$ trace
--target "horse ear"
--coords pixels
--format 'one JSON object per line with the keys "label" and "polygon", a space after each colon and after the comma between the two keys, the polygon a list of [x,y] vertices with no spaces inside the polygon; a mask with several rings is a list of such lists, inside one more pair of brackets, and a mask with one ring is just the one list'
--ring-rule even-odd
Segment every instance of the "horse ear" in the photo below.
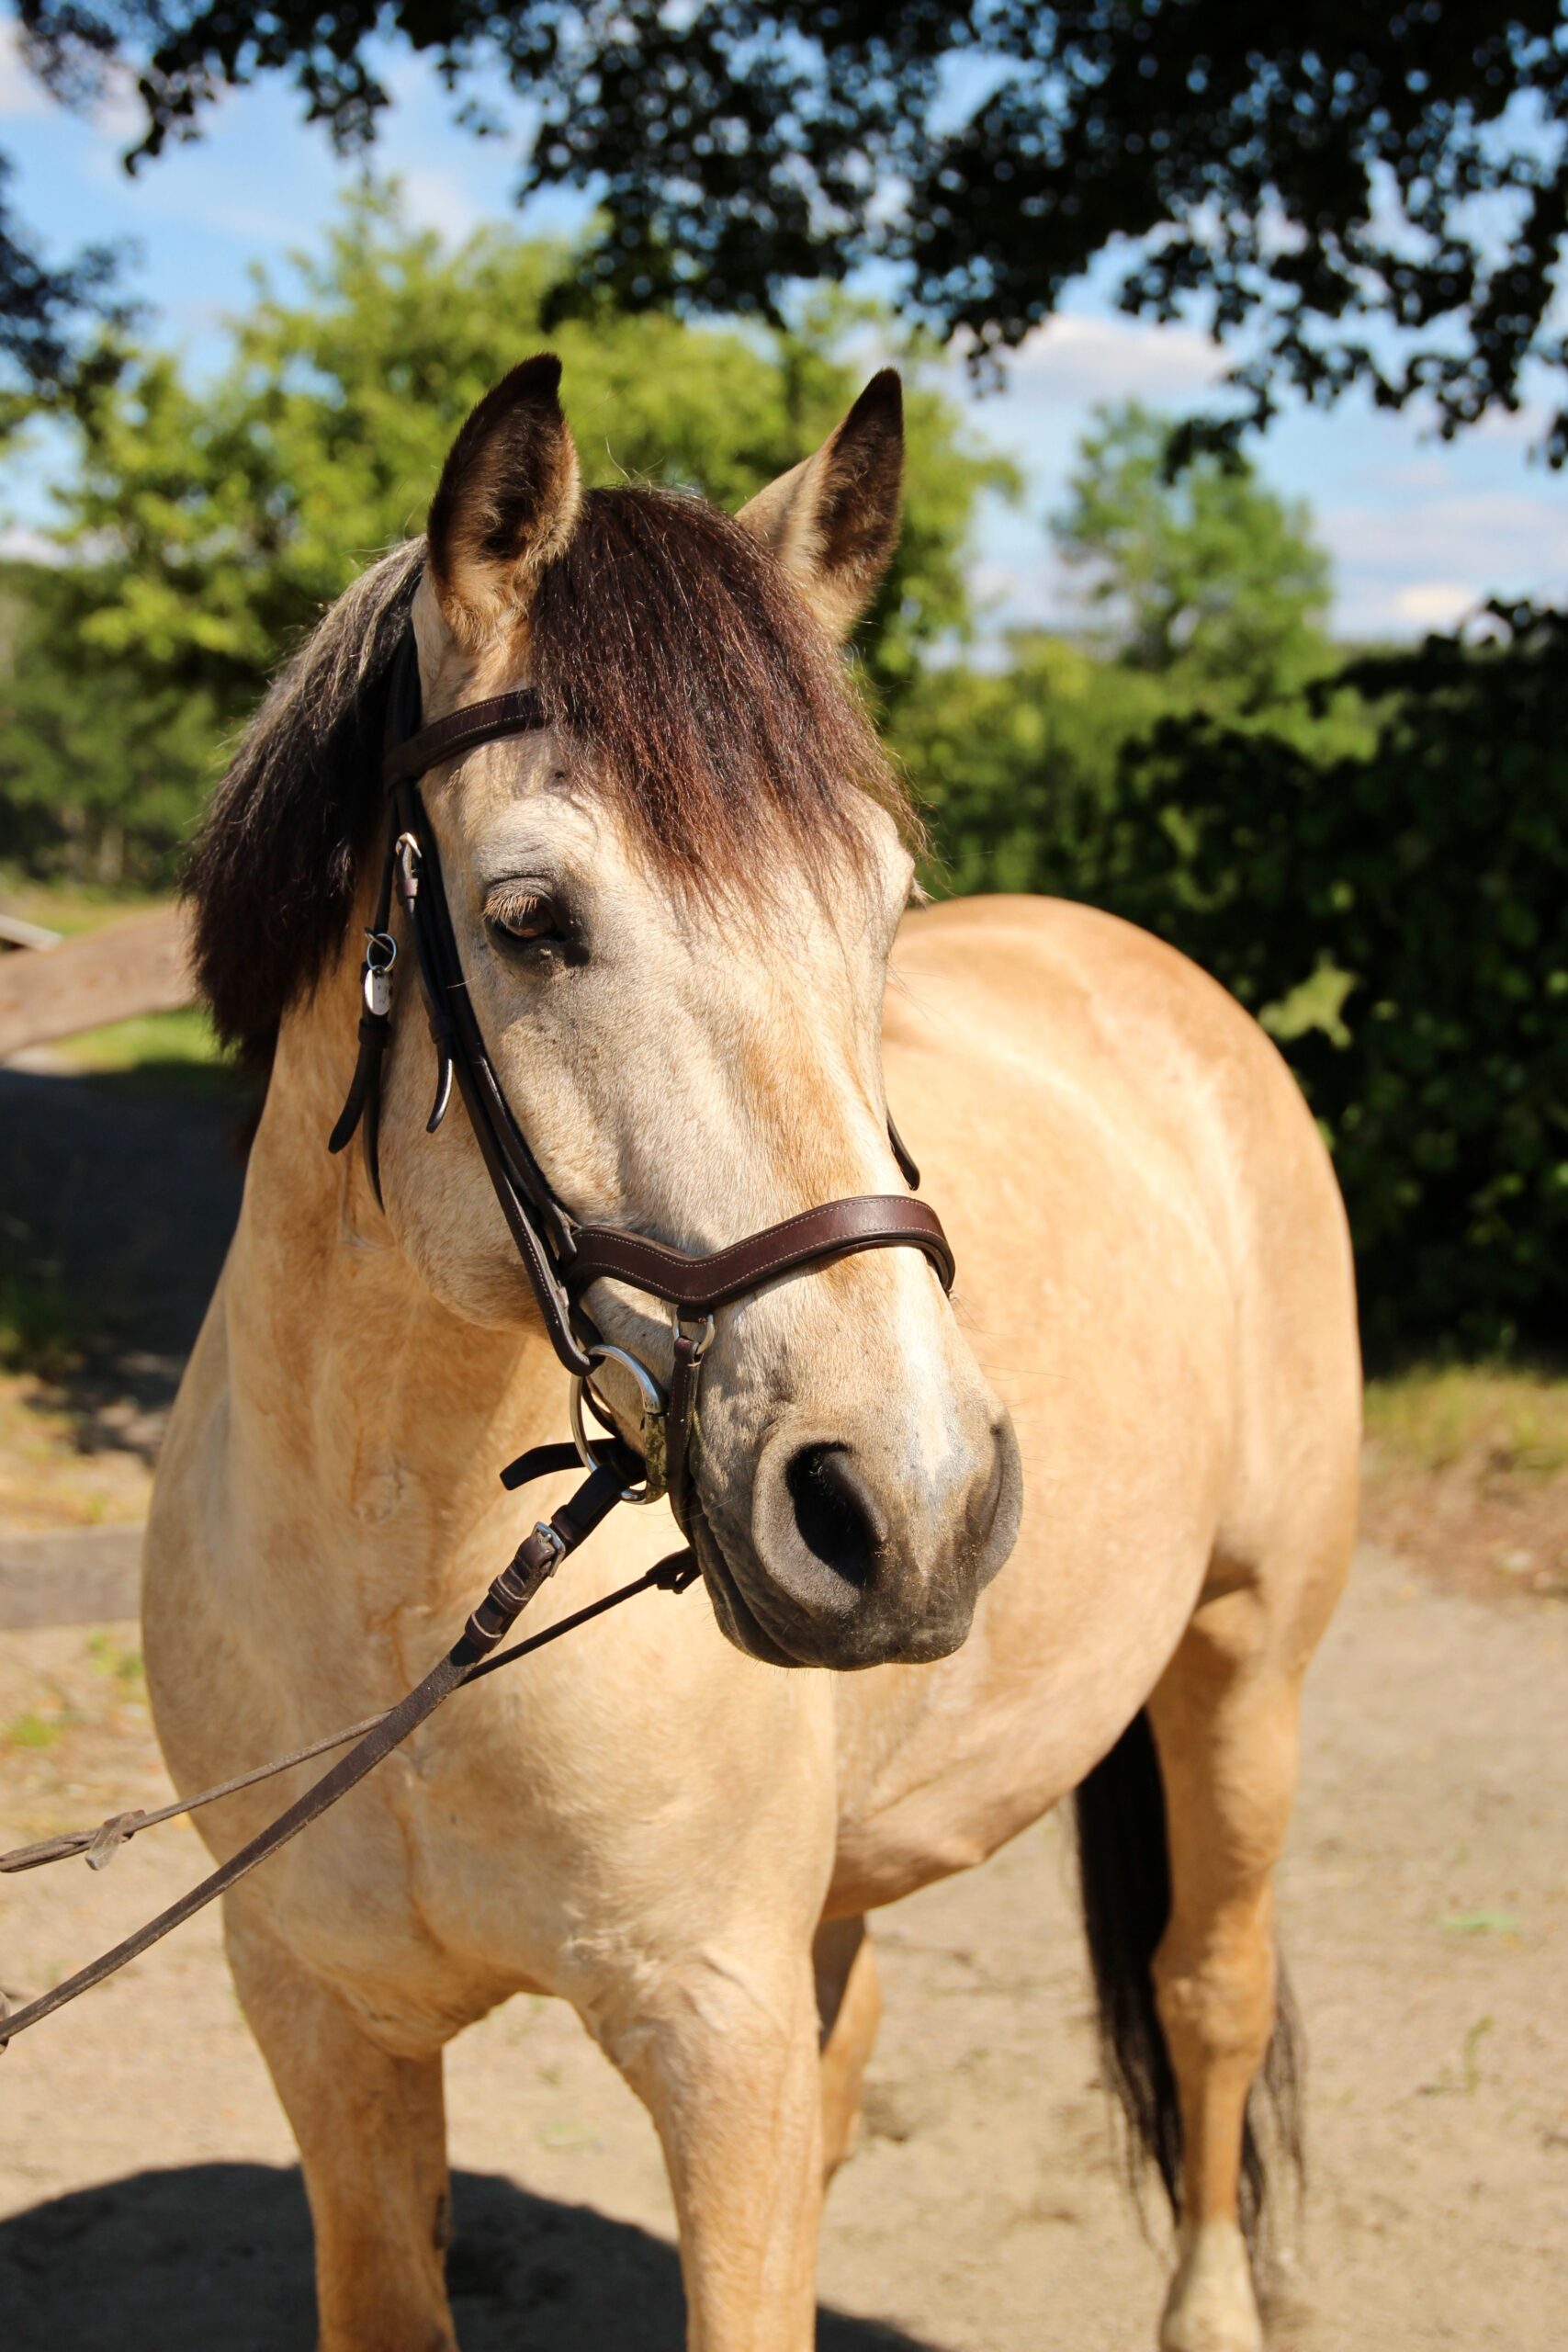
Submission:
{"label": "horse ear", "polygon": [[558,398],[562,364],[554,354],[542,353],[515,366],[475,407],[452,444],[429,512],[426,568],[443,615],[459,641],[475,648],[528,605],[541,569],[570,541],[581,501],[577,454]]}
{"label": "horse ear", "polygon": [[773,481],[743,506],[737,518],[776,553],[831,636],[842,639],[868,604],[887,568],[898,537],[904,446],[902,390],[899,374],[889,368],[874,377],[831,436],[816,453]]}

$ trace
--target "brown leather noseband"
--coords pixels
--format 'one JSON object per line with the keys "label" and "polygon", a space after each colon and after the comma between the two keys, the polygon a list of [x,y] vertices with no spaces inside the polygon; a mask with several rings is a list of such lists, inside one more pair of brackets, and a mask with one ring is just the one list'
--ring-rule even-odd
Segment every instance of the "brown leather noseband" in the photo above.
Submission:
{"label": "brown leather noseband", "polygon": [[[855,1196],[812,1207],[707,1254],[691,1254],[649,1236],[575,1219],[552,1189],[507,1101],[486,1046],[466,978],[420,783],[432,768],[484,744],[536,731],[547,722],[537,696],[527,688],[494,697],[422,726],[417,657],[411,626],[399,647],[389,684],[383,777],[389,798],[388,841],[378,897],[363,966],[359,1057],[347,1100],[329,1142],[339,1152],[362,1125],[368,1172],[379,1200],[378,1119],[382,1061],[390,1036],[397,944],[389,927],[395,887],[413,942],[438,1068],[428,1132],[440,1126],[455,1083],[556,1352],[581,1388],[573,1396],[579,1453],[590,1469],[595,1457],[581,1426],[583,1400],[606,1430],[615,1426],[592,1388],[596,1367],[614,1359],[630,1370],[642,1394],[644,1478],[625,1499],[649,1502],[666,1491],[684,1525],[697,1380],[716,1310],[788,1275],[867,1250],[906,1245],[922,1250],[950,1290],[955,1267],[940,1219],[923,1202],[904,1195]],[[674,1310],[674,1365],[668,1400],[645,1367],[605,1344],[582,1305],[587,1290],[599,1280],[616,1281],[660,1300]],[[534,1450],[507,1474],[512,1485],[577,1456],[553,1448]],[[908,1183],[917,1187],[919,1176],[889,1120],[889,1141]]]}

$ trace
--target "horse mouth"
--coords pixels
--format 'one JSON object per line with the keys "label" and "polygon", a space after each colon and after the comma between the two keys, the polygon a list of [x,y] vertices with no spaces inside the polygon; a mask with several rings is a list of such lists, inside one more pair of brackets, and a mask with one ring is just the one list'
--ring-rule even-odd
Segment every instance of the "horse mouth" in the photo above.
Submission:
{"label": "horse mouth", "polygon": [[764,1626],[749,1601],[715,1534],[694,1488],[689,1492],[687,1533],[691,1547],[697,1559],[719,1629],[731,1645],[748,1656],[775,1667],[796,1668],[808,1662],[786,1649]]}

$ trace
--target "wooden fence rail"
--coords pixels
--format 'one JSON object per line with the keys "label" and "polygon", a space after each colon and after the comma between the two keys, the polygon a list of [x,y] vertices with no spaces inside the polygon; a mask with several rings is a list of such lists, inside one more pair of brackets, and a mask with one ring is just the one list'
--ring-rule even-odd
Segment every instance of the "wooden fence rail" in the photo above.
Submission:
{"label": "wooden fence rail", "polygon": [[0,955],[0,1062],[24,1050],[114,1022],[184,1007],[195,1001],[195,986],[190,973],[188,918],[183,909],[166,906],[51,947],[20,947]]}

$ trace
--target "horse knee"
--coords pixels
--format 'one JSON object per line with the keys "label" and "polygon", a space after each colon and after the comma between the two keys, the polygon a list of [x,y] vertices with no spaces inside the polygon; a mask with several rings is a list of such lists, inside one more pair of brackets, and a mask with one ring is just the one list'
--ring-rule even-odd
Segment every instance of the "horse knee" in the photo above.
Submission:
{"label": "horse knee", "polygon": [[776,1956],[715,1945],[699,1948],[657,1967],[645,1963],[615,1974],[576,2003],[586,2028],[627,2082],[655,2114],[672,2101],[703,2098],[716,2082],[732,2083],[748,2074],[764,2077],[804,2046],[816,2048],[816,2014],[809,1978]]}

